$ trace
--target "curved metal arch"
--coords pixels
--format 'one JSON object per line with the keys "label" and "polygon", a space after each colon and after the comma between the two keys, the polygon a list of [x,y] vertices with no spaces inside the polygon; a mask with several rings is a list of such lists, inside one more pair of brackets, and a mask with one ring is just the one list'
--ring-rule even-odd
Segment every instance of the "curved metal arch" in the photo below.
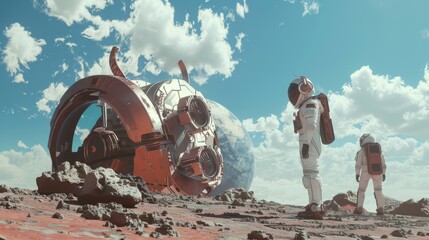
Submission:
{"label": "curved metal arch", "polygon": [[90,104],[98,100],[106,102],[119,117],[123,123],[129,139],[135,143],[141,142],[141,136],[147,134],[155,132],[163,133],[162,124],[159,119],[149,117],[157,114],[156,109],[142,90],[136,85],[130,81],[120,77],[103,75],[97,75],[81,79],[70,87],[66,92],[61,99],[51,120],[51,130],[48,145],[53,163],[53,169],[64,161],[67,156],[71,154],[71,145],[73,138],[74,130],[81,115]]}

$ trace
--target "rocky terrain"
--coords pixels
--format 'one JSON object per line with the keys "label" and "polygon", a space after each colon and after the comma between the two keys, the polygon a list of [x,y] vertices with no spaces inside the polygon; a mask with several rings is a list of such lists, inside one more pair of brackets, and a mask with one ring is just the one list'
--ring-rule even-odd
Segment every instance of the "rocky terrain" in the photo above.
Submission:
{"label": "rocky terrain", "polygon": [[[368,212],[360,216],[351,214],[355,205],[355,194],[351,192],[337,194],[333,199],[325,202],[328,210],[324,220],[305,220],[296,218],[296,213],[303,210],[302,206],[287,205],[255,199],[253,193],[240,189],[231,189],[215,197],[191,196],[178,196],[159,193],[149,193],[137,178],[117,175],[108,170],[89,171],[84,165],[67,165],[56,173],[45,173],[37,179],[39,190],[11,188],[4,185],[0,185],[0,239],[138,239],[142,238],[179,239],[351,239],[429,239],[429,209],[428,198],[417,201],[410,200],[403,203],[389,199],[387,203],[390,212],[381,217]],[[63,184],[62,193],[48,192],[48,184]],[[71,192],[65,191],[67,185]]]}

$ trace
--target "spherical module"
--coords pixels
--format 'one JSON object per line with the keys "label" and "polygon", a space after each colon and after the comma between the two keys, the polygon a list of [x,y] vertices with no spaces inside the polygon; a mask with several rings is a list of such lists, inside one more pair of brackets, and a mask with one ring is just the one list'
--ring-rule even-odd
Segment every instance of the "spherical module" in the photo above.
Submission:
{"label": "spherical module", "polygon": [[220,104],[214,101],[206,99],[211,111],[214,122],[216,126],[216,130],[219,141],[220,148],[222,153],[224,164],[224,174],[220,185],[215,188],[209,195],[213,196],[221,194],[229,188],[243,188],[247,191],[249,189],[254,176],[255,164],[255,157],[253,153],[253,144],[249,135],[242,125],[239,119],[230,111]]}

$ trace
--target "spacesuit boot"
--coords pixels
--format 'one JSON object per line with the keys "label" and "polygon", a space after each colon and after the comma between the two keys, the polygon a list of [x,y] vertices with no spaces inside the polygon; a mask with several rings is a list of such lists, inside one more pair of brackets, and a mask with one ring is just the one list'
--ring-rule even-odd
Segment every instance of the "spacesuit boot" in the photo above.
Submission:
{"label": "spacesuit boot", "polygon": [[321,204],[322,198],[321,183],[317,173],[304,173],[303,182],[304,187],[307,189],[310,203],[305,207],[305,211],[297,213],[299,218],[311,219],[322,220],[325,213],[323,204]]}
{"label": "spacesuit boot", "polygon": [[378,216],[379,215],[384,215],[384,207],[385,203],[384,196],[382,193],[381,188],[379,189],[375,189],[374,194],[376,201],[377,207],[376,211]]}

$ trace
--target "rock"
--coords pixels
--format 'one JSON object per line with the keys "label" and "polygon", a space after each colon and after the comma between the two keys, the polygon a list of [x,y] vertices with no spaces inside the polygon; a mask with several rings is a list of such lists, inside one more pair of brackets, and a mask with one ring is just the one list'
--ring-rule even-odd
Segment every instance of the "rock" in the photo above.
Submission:
{"label": "rock", "polygon": [[135,234],[136,234],[145,238],[149,238],[151,236],[149,234],[142,229],[138,229],[140,230],[137,230]]}
{"label": "rock", "polygon": [[64,216],[60,213],[57,212],[53,214],[52,218],[60,219],[64,219]]}
{"label": "rock", "polygon": [[375,239],[369,236],[361,236],[360,239],[363,240],[373,240]]}
{"label": "rock", "polygon": [[309,237],[307,233],[308,232],[303,231],[299,231],[299,232],[295,234],[294,240],[305,240],[309,239]]}
{"label": "rock", "polygon": [[340,193],[334,196],[332,200],[336,202],[340,207],[348,205],[355,206],[356,206],[357,199],[357,195],[351,191],[347,191],[347,193]]}
{"label": "rock", "polygon": [[159,224],[163,222],[163,219],[159,217],[160,216],[156,213],[149,213],[143,212],[143,213],[139,215],[139,219],[144,222],[147,222],[149,224]]}
{"label": "rock", "polygon": [[422,199],[417,202],[416,202],[412,199],[409,200],[401,204],[396,208],[392,211],[389,213],[393,214],[404,215],[416,216],[425,217],[429,217],[429,198],[422,198]]}
{"label": "rock", "polygon": [[164,224],[159,227],[155,229],[155,231],[163,235],[167,235],[175,237],[180,237],[179,233],[175,230],[174,230],[172,226],[168,224]]}
{"label": "rock", "polygon": [[89,204],[100,203],[115,202],[121,204],[126,207],[133,207],[143,199],[140,192],[136,185],[132,183],[128,180],[119,178],[116,173],[112,169],[108,168],[97,168],[97,169],[87,174],[84,184],[78,193],[78,202],[82,204]]}
{"label": "rock", "polygon": [[162,235],[158,232],[152,232],[150,235],[151,238],[160,238],[161,236]]}
{"label": "rock", "polygon": [[381,239],[387,239],[389,237],[387,235],[383,235],[382,234]]}
{"label": "rock", "polygon": [[267,233],[264,231],[253,231],[247,235],[248,239],[261,240],[266,240],[273,239],[273,238],[272,234],[268,233]]}
{"label": "rock", "polygon": [[400,237],[405,238],[406,236],[406,231],[403,229],[399,229],[401,230],[395,230],[390,234],[395,237]]}
{"label": "rock", "polygon": [[62,200],[60,200],[57,205],[56,208],[57,209],[63,209],[70,210],[74,211],[74,209],[71,205],[66,203]]}
{"label": "rock", "polygon": [[83,206],[76,211],[77,213],[81,213],[81,217],[82,217],[86,219],[98,220],[102,220],[106,221],[111,219],[110,218],[112,211],[116,211],[120,212],[124,210],[123,209],[122,205],[115,203],[108,203],[106,204],[100,203],[96,205],[90,205],[88,204]]}
{"label": "rock", "polygon": [[232,202],[235,200],[239,201],[240,202],[256,202],[256,200],[253,195],[254,195],[253,191],[246,191],[242,188],[232,188],[227,190],[221,195],[216,196],[215,199],[221,201]]}
{"label": "rock", "polygon": [[87,174],[92,171],[90,167],[85,164],[79,162],[75,162],[72,166],[69,162],[65,162],[59,165],[56,172],[43,172],[41,176],[36,178],[36,182],[38,187],[38,191],[40,194],[67,193],[76,194],[83,185],[84,184],[84,180]]}
{"label": "rock", "polygon": [[11,189],[5,185],[3,184],[1,184],[0,187],[0,193],[11,192]]}
{"label": "rock", "polygon": [[139,176],[133,176],[129,174],[126,175],[122,174],[118,174],[118,177],[122,179],[125,179],[129,181],[136,186],[139,190],[142,196],[142,199],[146,201],[146,202],[155,203],[156,203],[156,198],[154,198],[152,194],[148,188],[144,180]]}
{"label": "rock", "polygon": [[208,226],[213,227],[217,225],[212,221],[201,220],[197,220],[196,223],[199,225]]}

